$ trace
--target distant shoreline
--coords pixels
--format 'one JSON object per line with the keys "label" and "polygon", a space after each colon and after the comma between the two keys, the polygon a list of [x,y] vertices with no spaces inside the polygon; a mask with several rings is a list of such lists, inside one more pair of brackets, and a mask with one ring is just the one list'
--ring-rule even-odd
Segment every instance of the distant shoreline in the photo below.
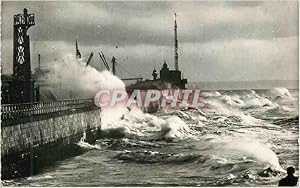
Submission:
{"label": "distant shoreline", "polygon": [[192,89],[192,88],[196,89],[209,90],[235,90],[256,89],[270,89],[280,87],[291,89],[299,89],[299,80],[261,80],[257,81],[223,81],[219,82],[211,81],[188,82],[187,87],[187,88]]}

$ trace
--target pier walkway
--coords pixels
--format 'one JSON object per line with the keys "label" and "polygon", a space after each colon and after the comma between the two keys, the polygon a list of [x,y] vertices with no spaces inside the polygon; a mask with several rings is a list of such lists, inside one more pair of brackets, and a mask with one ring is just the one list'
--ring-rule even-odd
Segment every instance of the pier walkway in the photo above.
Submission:
{"label": "pier walkway", "polygon": [[56,161],[79,154],[81,150],[77,145],[82,136],[86,134],[86,141],[92,143],[101,136],[101,118],[100,114],[101,110],[94,103],[93,99],[73,99],[71,100],[66,100],[46,102],[40,102],[16,104],[9,104],[1,105],[1,143],[2,179],[8,179],[33,175],[38,172],[41,168],[47,165],[52,164]]}
{"label": "pier walkway", "polygon": [[68,113],[76,113],[91,110],[96,108],[96,107],[92,98],[90,99],[73,99],[56,101],[44,102],[23,103],[19,104],[7,104],[1,105],[1,127],[5,127],[27,122],[36,121],[42,119],[47,119],[56,116],[61,116]]}

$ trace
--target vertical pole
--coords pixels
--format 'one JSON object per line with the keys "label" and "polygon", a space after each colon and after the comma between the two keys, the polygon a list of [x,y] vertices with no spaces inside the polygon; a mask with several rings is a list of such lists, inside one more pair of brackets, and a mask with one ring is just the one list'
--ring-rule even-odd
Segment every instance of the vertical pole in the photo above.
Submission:
{"label": "vertical pole", "polygon": [[76,45],[75,43],[76,47],[75,46],[76,50],[75,49],[76,53],[75,52],[77,59],[78,57],[78,43],[76,38]]}
{"label": "vertical pole", "polygon": [[38,54],[38,69],[41,70],[41,66],[39,65],[41,65],[40,58],[40,54]]}
{"label": "vertical pole", "polygon": [[112,69],[113,75],[116,75],[116,71],[115,67],[116,61],[115,57],[113,57],[111,63],[112,61]]}

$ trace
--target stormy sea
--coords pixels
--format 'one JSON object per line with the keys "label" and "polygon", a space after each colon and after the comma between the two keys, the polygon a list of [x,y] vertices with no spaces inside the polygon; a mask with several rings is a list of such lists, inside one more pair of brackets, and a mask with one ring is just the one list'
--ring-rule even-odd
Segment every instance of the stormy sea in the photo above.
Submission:
{"label": "stormy sea", "polygon": [[277,185],[280,178],[286,176],[285,169],[289,166],[295,166],[297,177],[299,172],[299,152],[298,137],[299,133],[298,120],[298,91],[284,88],[275,88],[266,90],[202,91],[201,95],[206,105],[202,108],[163,109],[151,114],[136,110],[127,111],[121,118],[114,118],[114,113],[106,115],[107,119],[102,118],[102,139],[97,140],[95,146],[82,141],[77,144],[87,150],[84,154],[58,162],[53,166],[47,168],[37,175],[30,177],[5,181],[7,185],[18,186],[273,186]]}

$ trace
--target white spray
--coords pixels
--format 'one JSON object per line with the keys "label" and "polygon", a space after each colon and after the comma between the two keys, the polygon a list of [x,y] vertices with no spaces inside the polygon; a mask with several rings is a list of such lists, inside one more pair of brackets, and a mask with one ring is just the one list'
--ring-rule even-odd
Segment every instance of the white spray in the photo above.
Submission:
{"label": "white spray", "polygon": [[100,72],[93,67],[89,66],[85,66],[85,62],[76,58],[72,55],[67,55],[61,59],[63,60],[52,62],[51,64],[53,65],[48,75],[48,78],[52,78],[47,80],[48,84],[55,88],[55,93],[62,98],[68,98],[70,97],[61,94],[67,91],[72,92],[72,98],[93,98],[96,92],[97,92],[101,89],[125,89],[124,83],[117,77],[113,75],[108,71],[104,71]]}

